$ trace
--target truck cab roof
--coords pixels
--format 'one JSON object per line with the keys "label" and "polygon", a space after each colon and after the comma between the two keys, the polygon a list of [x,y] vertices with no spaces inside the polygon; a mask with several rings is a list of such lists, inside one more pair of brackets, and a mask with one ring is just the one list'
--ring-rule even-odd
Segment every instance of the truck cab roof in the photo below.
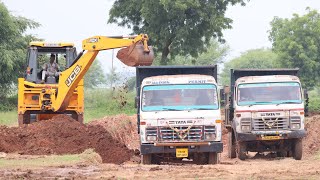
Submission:
{"label": "truck cab roof", "polygon": [[245,83],[252,83],[269,82],[278,82],[295,81],[300,82],[299,78],[297,76],[289,75],[269,75],[265,76],[247,76],[239,78],[236,80],[236,84]]}
{"label": "truck cab roof", "polygon": [[155,84],[194,84],[207,83],[211,83],[216,84],[216,81],[213,76],[196,74],[190,74],[186,75],[168,75],[154,76],[145,78],[142,82],[142,85]]}
{"label": "truck cab roof", "polygon": [[30,41],[29,46],[44,47],[74,47],[74,44],[73,43],[65,42],[60,42],[56,43],[50,42],[34,41],[32,42],[31,43]]}

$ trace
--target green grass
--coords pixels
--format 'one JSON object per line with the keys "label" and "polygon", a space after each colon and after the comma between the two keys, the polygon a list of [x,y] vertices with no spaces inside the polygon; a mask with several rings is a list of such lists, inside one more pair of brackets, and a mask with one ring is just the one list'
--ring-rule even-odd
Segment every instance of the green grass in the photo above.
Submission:
{"label": "green grass", "polygon": [[[120,89],[117,89],[113,91],[109,89],[100,89],[89,89],[85,90],[85,109],[84,116],[85,122],[89,122],[95,119],[101,118],[106,116],[120,114],[126,114],[131,115],[136,113],[136,109],[134,107],[135,92],[127,92],[127,93]],[[0,111],[0,125],[4,125],[11,126],[17,125],[17,111],[15,110],[4,112]]]}
{"label": "green grass", "polygon": [[120,89],[117,89],[113,91],[108,89],[91,89],[85,91],[85,122],[88,122],[94,119],[101,118],[105,116],[111,115],[122,114],[126,114],[131,115],[136,113],[136,109],[134,107],[135,92],[129,92],[127,93]]}
{"label": "green grass", "polygon": [[314,91],[310,91],[309,94],[309,111],[320,111],[320,99],[319,92],[316,90],[312,90]]}
{"label": "green grass", "polygon": [[0,125],[4,125],[11,126],[19,124],[17,122],[17,111],[15,110],[12,111],[2,112],[0,110]]}
{"label": "green grass", "polygon": [[65,166],[78,164],[86,162],[86,164],[89,163],[95,164],[100,163],[102,162],[101,157],[91,149],[89,149],[80,154],[62,155],[39,156],[21,156],[19,155],[15,156],[11,154],[9,157],[4,158],[0,158],[0,169],[3,168],[7,169],[10,168],[35,168],[40,167],[57,166],[61,166],[61,165]]}

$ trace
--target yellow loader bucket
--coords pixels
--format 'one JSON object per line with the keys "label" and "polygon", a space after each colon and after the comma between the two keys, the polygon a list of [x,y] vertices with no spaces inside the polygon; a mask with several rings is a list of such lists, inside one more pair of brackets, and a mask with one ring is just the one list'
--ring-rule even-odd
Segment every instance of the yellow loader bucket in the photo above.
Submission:
{"label": "yellow loader bucket", "polygon": [[134,67],[135,66],[150,66],[152,63],[154,59],[154,54],[153,50],[151,46],[148,46],[149,52],[145,51],[143,44],[139,43],[138,44],[134,44],[126,48],[123,48],[119,50],[116,57],[122,62],[125,64],[125,65]]}

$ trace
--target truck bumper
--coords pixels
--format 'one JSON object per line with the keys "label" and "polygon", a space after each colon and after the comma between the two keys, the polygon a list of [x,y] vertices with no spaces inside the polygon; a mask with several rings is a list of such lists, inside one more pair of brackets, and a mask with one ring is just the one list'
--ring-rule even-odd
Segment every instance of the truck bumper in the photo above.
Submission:
{"label": "truck bumper", "polygon": [[279,140],[284,139],[298,139],[302,138],[306,136],[306,131],[304,130],[298,130],[294,131],[290,131],[273,133],[269,132],[271,133],[261,131],[261,132],[243,133],[237,133],[237,140],[240,141],[250,141],[261,140],[265,140],[261,137],[266,136],[279,136]]}
{"label": "truck bumper", "polygon": [[223,151],[223,143],[221,142],[211,142],[209,143],[198,145],[195,143],[189,143],[192,145],[188,145],[188,143],[184,143],[180,145],[178,144],[180,143],[172,143],[172,146],[170,146],[170,143],[164,143],[162,147],[161,143],[155,144],[141,144],[141,153],[142,155],[146,154],[161,153],[176,153],[176,147],[188,147],[188,151],[191,153],[197,152],[217,152],[219,153]]}

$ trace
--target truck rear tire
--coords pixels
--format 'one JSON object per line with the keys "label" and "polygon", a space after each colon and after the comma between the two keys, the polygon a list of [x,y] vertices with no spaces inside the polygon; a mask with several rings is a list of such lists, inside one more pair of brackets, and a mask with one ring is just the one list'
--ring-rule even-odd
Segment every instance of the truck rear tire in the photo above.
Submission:
{"label": "truck rear tire", "polygon": [[228,131],[228,157],[231,158],[236,158],[236,145],[234,136],[232,130],[230,131]]}
{"label": "truck rear tire", "polygon": [[219,157],[217,152],[209,152],[209,153],[208,157],[209,155],[208,160],[208,164],[218,164],[219,162]]}
{"label": "truck rear tire", "polygon": [[302,158],[302,139],[297,139],[294,141],[293,148],[293,158],[296,160],[301,160]]}
{"label": "truck rear tire", "polygon": [[144,154],[146,155],[141,155],[141,163],[145,165],[152,164],[152,154]]}
{"label": "truck rear tire", "polygon": [[237,154],[238,152],[238,158],[241,160],[245,160],[247,157],[246,152],[247,152],[246,148],[246,144],[247,143],[238,141],[238,146],[237,151],[238,149]]}

